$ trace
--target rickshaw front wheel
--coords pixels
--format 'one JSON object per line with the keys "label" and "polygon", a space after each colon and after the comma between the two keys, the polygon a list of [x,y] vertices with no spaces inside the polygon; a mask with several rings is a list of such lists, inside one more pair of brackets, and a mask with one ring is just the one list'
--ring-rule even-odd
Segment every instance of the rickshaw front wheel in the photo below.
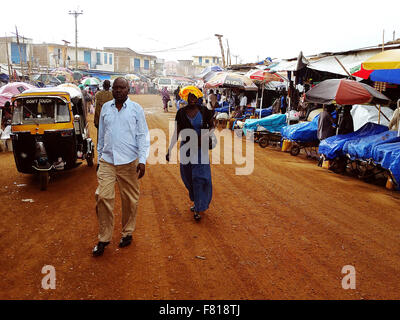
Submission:
{"label": "rickshaw front wheel", "polygon": [[91,155],[87,155],[87,156],[86,158],[88,167],[93,167],[94,163],[93,160],[93,156]]}
{"label": "rickshaw front wheel", "polygon": [[47,190],[48,183],[49,179],[49,175],[48,171],[41,171],[40,174],[40,189],[43,191]]}
{"label": "rickshaw front wheel", "polygon": [[94,164],[93,159],[94,153],[94,149],[92,146],[91,154],[87,154],[86,157],[88,167],[93,167]]}

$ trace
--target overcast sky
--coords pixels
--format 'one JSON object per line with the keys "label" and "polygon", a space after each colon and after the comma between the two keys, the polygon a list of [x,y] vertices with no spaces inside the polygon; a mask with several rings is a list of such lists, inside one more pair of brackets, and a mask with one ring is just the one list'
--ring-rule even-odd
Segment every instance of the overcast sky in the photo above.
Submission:
{"label": "overcast sky", "polygon": [[382,42],[382,34],[385,29],[385,41],[393,40],[393,30],[400,39],[400,0],[338,0],[334,1],[314,0],[280,0],[276,1],[260,0],[229,1],[225,0],[182,1],[178,0],[129,1],[123,0],[106,1],[102,0],[68,1],[41,0],[37,1],[26,0],[12,1],[6,0],[1,3],[2,16],[0,20],[2,35],[12,35],[16,25],[20,34],[33,39],[34,43],[49,42],[64,43],[60,40],[67,40],[75,45],[75,32],[74,17],[67,13],[71,10],[83,10],[83,14],[78,17],[78,45],[99,48],[108,46],[127,47],[139,52],[147,52],[168,60],[189,59],[194,55],[220,55],[220,50],[215,33],[223,34],[223,45],[226,50],[228,39],[233,63],[237,61],[242,63],[251,62],[268,57],[277,58],[295,58],[301,50],[306,55],[329,51],[337,51],[376,45]]}

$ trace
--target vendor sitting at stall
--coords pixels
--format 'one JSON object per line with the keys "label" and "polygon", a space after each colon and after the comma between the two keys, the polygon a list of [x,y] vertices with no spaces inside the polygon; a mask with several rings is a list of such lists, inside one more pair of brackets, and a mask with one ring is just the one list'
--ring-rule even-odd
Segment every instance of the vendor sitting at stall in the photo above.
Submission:
{"label": "vendor sitting at stall", "polygon": [[233,112],[231,114],[229,120],[228,128],[231,129],[232,129],[233,125],[238,119],[242,119],[244,113],[240,106],[237,106]]}

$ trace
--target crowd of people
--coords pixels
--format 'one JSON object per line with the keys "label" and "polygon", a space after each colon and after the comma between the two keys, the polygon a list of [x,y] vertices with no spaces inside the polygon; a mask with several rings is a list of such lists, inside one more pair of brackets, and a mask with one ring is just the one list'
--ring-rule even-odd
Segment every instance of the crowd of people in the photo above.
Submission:
{"label": "crowd of people", "polygon": [[131,81],[130,84],[130,94],[154,94],[157,92],[155,84],[151,81],[146,81],[140,80],[138,81]]}

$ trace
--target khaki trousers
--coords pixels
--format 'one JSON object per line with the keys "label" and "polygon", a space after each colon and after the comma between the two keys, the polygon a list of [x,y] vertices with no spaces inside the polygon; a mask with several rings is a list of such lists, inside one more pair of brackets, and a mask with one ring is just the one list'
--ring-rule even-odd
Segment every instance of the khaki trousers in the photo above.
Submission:
{"label": "khaki trousers", "polygon": [[107,242],[111,241],[114,227],[114,214],[113,214],[115,194],[115,182],[117,182],[120,191],[122,206],[122,237],[132,234],[135,229],[136,221],[137,205],[139,198],[139,184],[136,170],[138,163],[138,159],[128,164],[122,165],[113,165],[101,160],[97,174],[98,182],[98,186],[95,193],[96,202],[97,204],[96,209],[99,225],[99,233],[98,238],[100,242]]}

